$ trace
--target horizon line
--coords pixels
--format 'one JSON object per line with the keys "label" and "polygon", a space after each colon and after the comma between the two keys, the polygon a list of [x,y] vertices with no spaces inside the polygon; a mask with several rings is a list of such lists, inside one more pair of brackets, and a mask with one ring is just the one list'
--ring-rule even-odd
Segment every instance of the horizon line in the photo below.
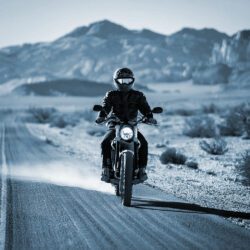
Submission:
{"label": "horizon line", "polygon": [[91,22],[90,22],[87,24],[76,27],[52,40],[41,40],[37,41],[29,42],[15,43],[1,46],[0,49],[4,49],[4,48],[21,46],[28,45],[32,45],[42,43],[50,43],[55,41],[60,38],[65,36],[65,35],[69,34],[75,30],[79,28],[86,27],[88,27],[94,24],[99,23],[106,21],[107,21],[116,25],[122,26],[123,27],[128,30],[133,31],[139,31],[146,30],[150,31],[159,35],[166,36],[166,37],[171,36],[176,33],[184,29],[191,29],[199,31],[207,29],[214,30],[215,30],[220,33],[223,33],[230,37],[231,37],[241,31],[246,30],[250,30],[246,28],[242,29],[241,29],[231,35],[227,32],[219,30],[213,27],[209,27],[197,28],[186,26],[184,26],[180,29],[170,33],[171,34],[166,34],[144,27],[140,29],[133,29],[129,28],[125,25],[123,25],[109,19],[104,19],[106,18],[99,20]]}

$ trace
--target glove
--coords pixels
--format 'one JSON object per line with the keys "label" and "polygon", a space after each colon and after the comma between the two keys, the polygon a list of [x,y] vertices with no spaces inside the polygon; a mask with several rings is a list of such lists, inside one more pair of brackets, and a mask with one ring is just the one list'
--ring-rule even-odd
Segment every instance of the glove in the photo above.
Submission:
{"label": "glove", "polygon": [[105,118],[103,117],[99,117],[94,121],[98,124],[100,124],[105,121]]}
{"label": "glove", "polygon": [[147,118],[146,122],[151,124],[156,125],[157,123],[157,121],[153,118]]}

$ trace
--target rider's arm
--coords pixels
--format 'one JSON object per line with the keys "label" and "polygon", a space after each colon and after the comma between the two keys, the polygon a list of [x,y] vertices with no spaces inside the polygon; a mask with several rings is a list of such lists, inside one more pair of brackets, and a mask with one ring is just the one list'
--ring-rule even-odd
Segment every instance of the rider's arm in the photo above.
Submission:
{"label": "rider's arm", "polygon": [[104,119],[107,115],[108,114],[110,113],[112,107],[111,96],[111,91],[109,91],[109,93],[108,91],[103,99],[102,105],[104,110],[99,113],[99,117],[104,117]]}
{"label": "rider's arm", "polygon": [[144,94],[142,92],[139,100],[139,110],[142,114],[148,118],[153,118],[153,113],[152,115],[151,109],[148,103]]}

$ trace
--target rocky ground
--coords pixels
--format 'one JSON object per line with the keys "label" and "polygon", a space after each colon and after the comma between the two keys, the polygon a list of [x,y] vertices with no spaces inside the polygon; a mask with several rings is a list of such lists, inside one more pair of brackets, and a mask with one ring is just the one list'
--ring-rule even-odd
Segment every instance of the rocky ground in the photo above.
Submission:
{"label": "rocky ground", "polygon": [[[233,211],[250,212],[250,186],[246,186],[246,178],[242,173],[240,166],[242,155],[249,147],[249,140],[244,140],[240,137],[225,137],[227,151],[221,155],[212,155],[201,149],[200,144],[201,138],[193,138],[183,135],[183,131],[187,117],[180,115],[159,115],[158,118],[160,125],[156,127],[141,126],[141,130],[148,140],[149,144],[148,185],[161,189],[187,201],[201,205],[206,207]],[[98,171],[101,162],[99,145],[106,128],[94,125],[90,120],[82,119],[75,127],[67,126],[64,128],[51,127],[47,124],[45,125],[28,123],[28,127],[32,133],[61,150],[75,157],[81,158],[85,155],[84,159],[86,160],[86,154],[93,165],[93,171]],[[174,164],[172,163],[162,164],[159,159],[162,153],[169,147],[174,148],[179,152],[186,156],[189,161],[193,161],[197,163],[198,167],[189,167],[185,164]],[[246,219],[230,219],[239,225],[250,229],[250,222]],[[205,140],[208,142],[214,139],[210,138]]]}

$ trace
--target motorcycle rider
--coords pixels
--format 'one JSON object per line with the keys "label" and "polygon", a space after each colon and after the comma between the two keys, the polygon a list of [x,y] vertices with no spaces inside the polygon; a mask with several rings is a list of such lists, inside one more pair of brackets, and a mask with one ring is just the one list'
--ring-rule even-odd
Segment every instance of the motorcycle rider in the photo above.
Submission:
{"label": "motorcycle rider", "polygon": [[[157,123],[152,114],[151,109],[143,93],[139,91],[133,89],[135,79],[132,71],[128,68],[118,68],[114,73],[113,78],[113,82],[116,89],[111,91],[107,92],[103,100],[103,110],[100,112],[96,121],[97,124],[104,122],[108,114],[110,113],[118,118],[122,121],[132,121],[137,119],[138,111],[140,111],[146,118],[148,123],[155,124]],[[111,157],[111,141],[115,138],[115,133],[114,124],[109,124],[109,129],[105,135],[103,140],[101,144],[102,154],[102,176],[101,180],[106,182],[110,182],[110,178],[112,174]],[[148,145],[146,140],[142,134],[138,130],[138,138],[141,145],[139,149],[139,178],[143,181],[147,179],[147,175],[145,170],[147,165]]]}

